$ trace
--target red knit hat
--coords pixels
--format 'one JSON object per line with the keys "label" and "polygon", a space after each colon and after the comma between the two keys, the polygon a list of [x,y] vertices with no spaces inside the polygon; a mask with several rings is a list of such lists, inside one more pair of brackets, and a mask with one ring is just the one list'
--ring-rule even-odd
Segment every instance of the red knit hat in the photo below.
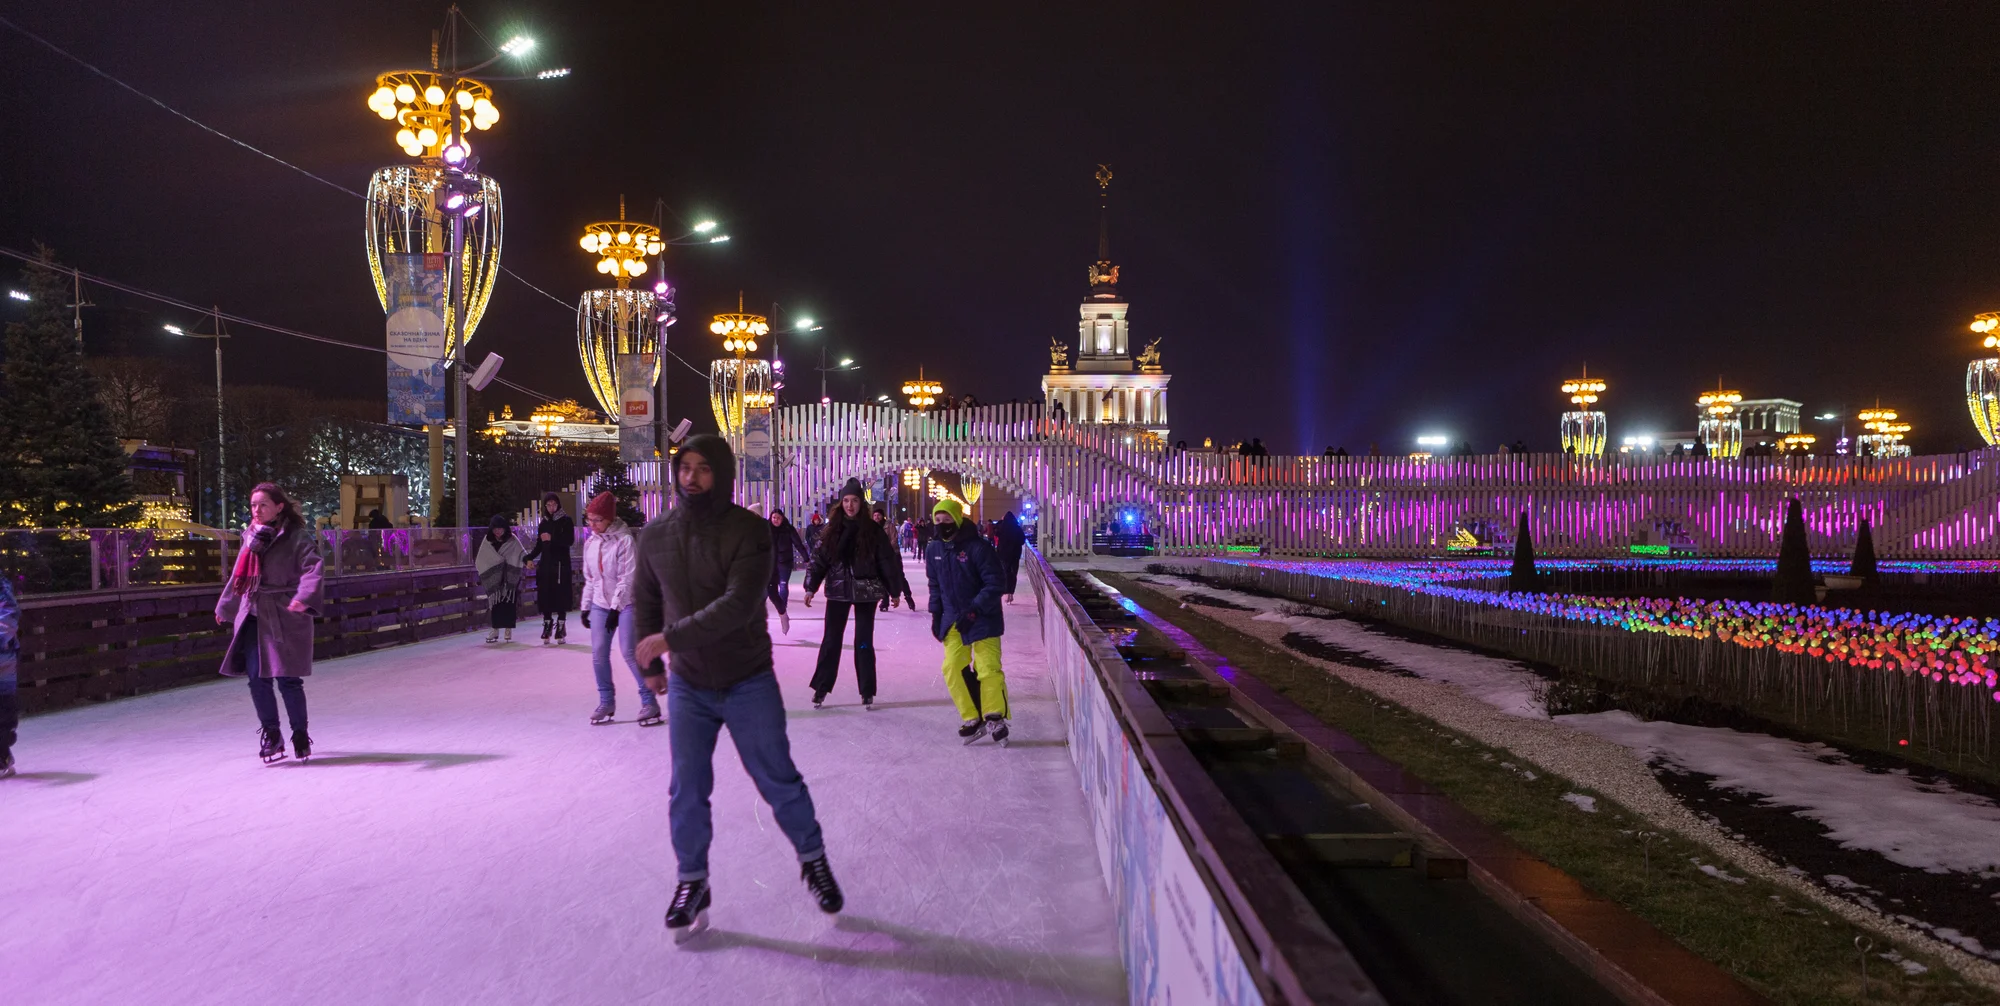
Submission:
{"label": "red knit hat", "polygon": [[586,516],[610,520],[616,519],[617,513],[617,500],[613,493],[605,491],[592,498],[585,508]]}

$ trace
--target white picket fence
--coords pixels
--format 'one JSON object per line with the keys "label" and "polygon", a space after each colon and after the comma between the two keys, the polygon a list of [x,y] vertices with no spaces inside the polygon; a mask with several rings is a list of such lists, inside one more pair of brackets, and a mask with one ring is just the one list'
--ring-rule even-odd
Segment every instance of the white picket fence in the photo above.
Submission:
{"label": "white picket fence", "polygon": [[[1705,556],[1774,556],[1788,498],[1801,499],[1813,550],[1830,556],[1851,550],[1859,518],[1868,517],[1882,557],[2000,558],[2000,451],[1877,460],[1843,457],[1728,459],[1618,455],[1592,459],[1557,453],[1467,457],[1242,457],[1150,447],[1129,429],[1051,419],[1039,405],[1001,405],[923,413],[892,407],[838,403],[784,407],[773,414],[775,482],[768,486],[739,485],[739,501],[759,510],[774,504],[798,514],[822,506],[850,476],[866,482],[911,468],[941,469],[975,477],[1037,504],[1041,548],[1052,556],[1086,554],[1093,531],[1129,510],[1140,513],[1165,554],[1215,554],[1230,546],[1260,548],[1265,554],[1403,556],[1442,554],[1457,545],[1510,546],[1520,514],[1526,511],[1540,553],[1583,557],[1629,555],[1633,544],[1689,548]],[[663,506],[657,463],[630,466],[651,519]]]}

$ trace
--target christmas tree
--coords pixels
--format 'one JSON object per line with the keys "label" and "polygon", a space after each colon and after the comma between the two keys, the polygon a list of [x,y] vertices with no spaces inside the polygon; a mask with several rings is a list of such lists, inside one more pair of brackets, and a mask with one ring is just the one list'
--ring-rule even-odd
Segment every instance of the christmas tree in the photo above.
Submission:
{"label": "christmas tree", "polygon": [[617,514],[629,527],[635,530],[642,526],[646,519],[640,508],[641,490],[630,480],[628,466],[622,462],[613,462],[601,470],[593,484],[593,494],[607,491],[612,493],[617,501]]}
{"label": "christmas tree", "polygon": [[5,338],[4,409],[0,409],[0,527],[118,527],[131,525],[141,514],[127,469],[127,458],[100,397],[97,380],[87,368],[70,315],[71,283],[54,268],[52,251],[39,246],[41,262],[27,268],[25,318],[8,325]]}

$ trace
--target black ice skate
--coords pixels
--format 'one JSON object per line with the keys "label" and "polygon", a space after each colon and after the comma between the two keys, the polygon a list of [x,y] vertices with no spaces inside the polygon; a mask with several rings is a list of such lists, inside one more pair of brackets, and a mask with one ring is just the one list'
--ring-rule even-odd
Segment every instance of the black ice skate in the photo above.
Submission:
{"label": "black ice skate", "polygon": [[555,641],[556,645],[564,645],[566,642],[566,629],[567,623],[565,614],[559,615],[555,625]]}
{"label": "black ice skate", "polygon": [[818,858],[802,864],[802,878],[815,897],[819,908],[824,912],[830,914],[838,913],[844,906],[844,897],[830,870],[826,856],[822,855]]}
{"label": "black ice skate", "polygon": [[589,721],[591,725],[601,725],[613,722],[615,711],[614,704],[606,702],[599,705],[592,714]]}
{"label": "black ice skate", "polygon": [[1008,738],[1010,731],[1007,721],[999,714],[988,714],[985,718],[986,731],[993,741],[1003,746],[1008,746]]}
{"label": "black ice skate", "polygon": [[312,742],[310,736],[301,728],[292,733],[292,744],[295,758],[302,762],[308,760],[312,752]]}
{"label": "black ice skate", "polygon": [[968,745],[979,739],[985,733],[986,727],[985,721],[978,719],[974,719],[963,722],[957,733],[964,743]]}
{"label": "black ice skate", "polygon": [[545,615],[541,639],[544,645],[549,645],[554,629],[553,621],[551,617]]}
{"label": "black ice skate", "polygon": [[813,697],[812,704],[814,709],[824,709],[824,701],[828,693],[821,691],[815,691]]}
{"label": "black ice skate", "polygon": [[655,704],[648,703],[643,705],[639,713],[637,721],[641,727],[651,727],[660,725],[664,722],[660,708]]}
{"label": "black ice skate", "polygon": [[286,751],[282,737],[277,730],[269,728],[260,728],[260,757],[264,763],[269,764],[282,760],[286,757]]}
{"label": "black ice skate", "polygon": [[708,928],[707,913],[711,903],[710,889],[705,879],[679,882],[665,917],[665,925],[677,945]]}
{"label": "black ice skate", "polygon": [[16,774],[15,761],[12,755],[10,754],[4,756],[0,756],[0,779],[8,778]]}

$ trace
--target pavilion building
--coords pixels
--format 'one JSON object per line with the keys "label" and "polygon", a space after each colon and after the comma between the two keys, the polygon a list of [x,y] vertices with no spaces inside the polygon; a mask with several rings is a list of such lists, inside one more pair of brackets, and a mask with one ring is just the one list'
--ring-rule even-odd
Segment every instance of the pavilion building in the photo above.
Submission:
{"label": "pavilion building", "polygon": [[1110,262],[1108,234],[1108,186],[1112,177],[1108,167],[1100,165],[1096,177],[1100,187],[1100,228],[1099,259],[1088,268],[1090,293],[1080,307],[1078,338],[1073,349],[1054,339],[1050,347],[1052,366],[1041,382],[1046,407],[1053,413],[1060,413],[1071,421],[1136,428],[1166,441],[1169,431],[1167,393],[1170,376],[1162,369],[1157,338],[1134,354],[1127,319],[1129,306],[1118,292],[1119,267]]}

